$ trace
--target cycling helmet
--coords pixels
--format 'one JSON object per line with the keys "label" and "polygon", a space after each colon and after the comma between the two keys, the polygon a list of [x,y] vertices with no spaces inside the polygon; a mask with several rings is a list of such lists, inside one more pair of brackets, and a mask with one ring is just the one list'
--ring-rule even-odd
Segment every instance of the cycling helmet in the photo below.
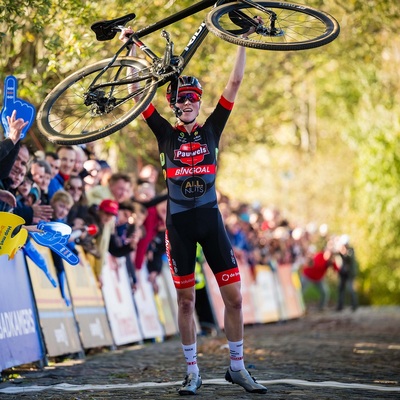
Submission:
{"label": "cycling helmet", "polygon": [[[182,92],[183,91],[192,91],[197,93],[201,96],[203,92],[202,87],[198,79],[192,76],[180,76],[179,79],[179,86],[178,93]],[[171,83],[170,83],[167,88],[166,96],[168,101],[170,100],[171,92]]]}

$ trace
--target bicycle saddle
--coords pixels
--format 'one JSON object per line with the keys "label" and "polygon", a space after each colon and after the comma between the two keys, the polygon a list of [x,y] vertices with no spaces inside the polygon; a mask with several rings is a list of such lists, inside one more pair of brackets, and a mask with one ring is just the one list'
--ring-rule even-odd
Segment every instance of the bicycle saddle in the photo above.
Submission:
{"label": "bicycle saddle", "polygon": [[105,41],[113,39],[118,31],[119,30],[113,29],[119,26],[123,26],[128,22],[137,16],[133,13],[128,14],[128,15],[114,19],[110,20],[104,20],[96,22],[91,25],[91,29],[95,32],[97,41]]}

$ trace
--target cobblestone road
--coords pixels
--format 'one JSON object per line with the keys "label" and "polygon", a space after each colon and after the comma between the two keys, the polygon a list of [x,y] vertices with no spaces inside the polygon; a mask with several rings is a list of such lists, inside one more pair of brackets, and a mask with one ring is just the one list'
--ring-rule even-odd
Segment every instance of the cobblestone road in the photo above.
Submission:
{"label": "cobblestone road", "polygon": [[[262,398],[288,400],[301,399],[307,400],[400,399],[400,307],[376,308],[367,307],[355,311],[311,313],[300,319],[286,322],[245,327],[245,362],[251,374],[270,389],[266,395],[249,394],[236,385],[229,384],[223,380],[228,360],[228,352],[224,335],[199,337],[199,363],[204,384],[196,397],[206,399],[247,399]],[[177,389],[185,373],[179,338],[173,337],[162,343],[148,343],[124,347],[114,351],[106,350],[89,355],[83,360],[65,360],[61,363],[52,364],[42,370],[30,370],[26,368],[15,368],[12,373],[20,378],[12,380],[6,379],[0,386],[0,399],[74,400],[131,399],[178,399]],[[46,390],[31,391],[34,387]]]}

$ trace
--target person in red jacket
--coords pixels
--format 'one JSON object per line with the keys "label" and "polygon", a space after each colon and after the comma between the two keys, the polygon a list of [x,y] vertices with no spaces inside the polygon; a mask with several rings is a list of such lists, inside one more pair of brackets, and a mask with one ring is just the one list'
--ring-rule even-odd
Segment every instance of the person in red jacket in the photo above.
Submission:
{"label": "person in red jacket", "polygon": [[333,267],[338,272],[338,268],[334,260],[334,254],[327,248],[314,254],[303,268],[301,274],[302,289],[303,293],[312,285],[316,287],[320,293],[319,308],[321,311],[327,306],[330,294],[329,287],[324,279],[329,267]]}

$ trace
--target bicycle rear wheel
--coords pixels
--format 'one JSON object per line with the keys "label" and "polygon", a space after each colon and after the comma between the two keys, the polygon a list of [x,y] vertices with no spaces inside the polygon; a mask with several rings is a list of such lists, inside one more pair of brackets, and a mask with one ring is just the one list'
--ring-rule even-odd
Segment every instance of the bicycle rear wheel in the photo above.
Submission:
{"label": "bicycle rear wheel", "polygon": [[[265,50],[301,50],[319,47],[328,44],[339,35],[340,29],[338,22],[328,14],[310,7],[291,3],[266,2],[260,1],[251,5],[238,2],[222,5],[210,11],[206,18],[206,23],[208,30],[223,40],[242,46]],[[265,24],[257,26],[257,30],[246,39],[240,36],[255,24],[254,17],[261,16]]]}
{"label": "bicycle rear wheel", "polygon": [[[103,138],[119,130],[141,114],[154,96],[158,86],[158,79],[151,74],[147,61],[132,57],[120,57],[97,79],[94,89],[91,85],[100,72],[109,64],[110,60],[104,60],[84,68],[72,74],[56,86],[48,95],[38,111],[37,122],[39,130],[49,141],[59,144],[82,144]],[[135,86],[134,93],[130,93],[127,79],[139,78]]]}

